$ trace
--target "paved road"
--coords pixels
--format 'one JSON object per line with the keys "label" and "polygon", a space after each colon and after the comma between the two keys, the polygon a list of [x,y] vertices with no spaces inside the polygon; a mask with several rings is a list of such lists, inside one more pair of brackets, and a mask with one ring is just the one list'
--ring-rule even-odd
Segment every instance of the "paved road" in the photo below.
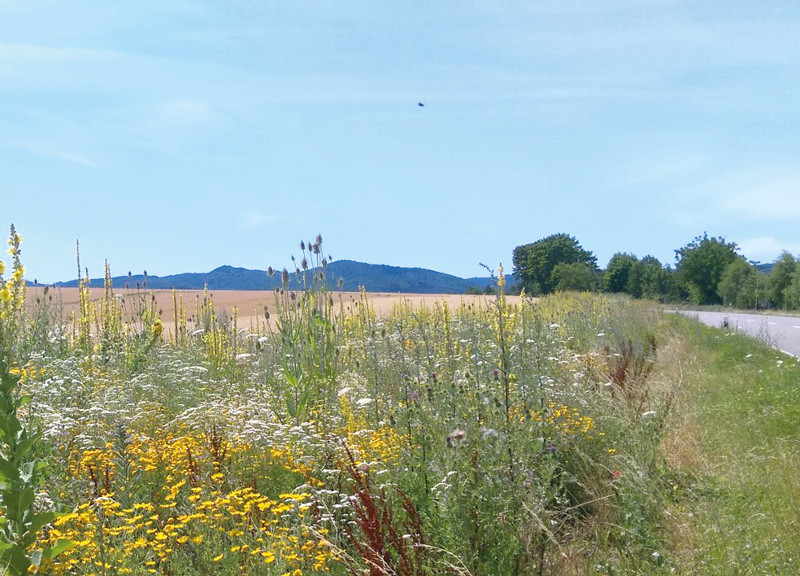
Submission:
{"label": "paved road", "polygon": [[724,318],[727,318],[730,329],[736,330],[758,338],[770,343],[776,348],[793,356],[800,357],[800,317],[721,312],[693,312],[682,312],[682,313],[696,318],[701,322],[707,325],[719,327],[723,326]]}

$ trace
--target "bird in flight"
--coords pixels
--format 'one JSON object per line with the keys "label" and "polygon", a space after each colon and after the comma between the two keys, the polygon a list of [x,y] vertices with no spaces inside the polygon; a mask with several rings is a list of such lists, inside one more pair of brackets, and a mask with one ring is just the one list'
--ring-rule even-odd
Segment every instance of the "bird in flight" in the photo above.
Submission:
{"label": "bird in flight", "polygon": [[418,102],[418,106],[420,107],[424,107],[424,103],[420,102]]}

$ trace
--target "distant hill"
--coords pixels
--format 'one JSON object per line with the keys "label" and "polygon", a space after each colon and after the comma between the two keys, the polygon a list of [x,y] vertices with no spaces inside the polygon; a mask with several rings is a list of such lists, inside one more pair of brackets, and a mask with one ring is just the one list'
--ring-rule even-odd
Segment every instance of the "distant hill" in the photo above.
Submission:
{"label": "distant hill", "polygon": [[[348,260],[330,262],[325,271],[326,280],[334,287],[347,291],[357,291],[362,285],[368,292],[395,292],[429,294],[443,293],[460,294],[472,287],[482,290],[494,284],[490,277],[462,278],[452,275],[421,268],[409,268],[362,263]],[[280,272],[270,278],[264,270],[254,270],[229,266],[222,266],[207,273],[184,273],[160,277],[139,275],[112,277],[114,288],[145,286],[149,289],[172,289],[193,290],[202,289],[206,286],[211,290],[270,290],[280,285]],[[302,288],[302,280],[293,272],[290,276],[290,289]],[[56,283],[59,287],[77,287],[78,280]],[[103,287],[103,278],[90,279],[90,287]],[[309,270],[307,278],[310,283],[313,272]],[[343,285],[337,286],[340,278]]]}
{"label": "distant hill", "polygon": [[774,263],[767,263],[765,264],[759,264],[756,266],[758,270],[765,274],[770,274],[774,266]]}

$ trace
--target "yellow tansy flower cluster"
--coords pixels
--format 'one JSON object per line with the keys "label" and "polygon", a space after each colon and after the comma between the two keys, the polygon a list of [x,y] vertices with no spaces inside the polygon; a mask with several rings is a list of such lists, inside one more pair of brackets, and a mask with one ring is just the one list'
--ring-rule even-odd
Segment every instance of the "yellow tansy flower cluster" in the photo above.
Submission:
{"label": "yellow tansy flower cluster", "polygon": [[563,404],[560,405],[550,404],[551,412],[547,417],[547,421],[555,424],[564,434],[571,435],[577,434],[588,435],[594,427],[594,420],[588,416],[581,416],[578,410],[567,406]]}
{"label": "yellow tansy flower cluster", "polygon": [[344,420],[344,425],[340,431],[344,437],[348,447],[357,461],[369,460],[373,461],[377,460],[387,464],[395,464],[399,459],[403,450],[408,444],[407,439],[399,434],[393,427],[386,425],[380,426],[372,430],[363,416],[353,409],[346,396],[342,395],[340,399],[340,407]]}
{"label": "yellow tansy flower cluster", "polygon": [[[89,480],[87,499],[71,513],[58,518],[42,537],[44,545],[65,537],[75,545],[42,568],[41,572],[57,575],[99,569],[125,574],[142,565],[150,573],[170,573],[170,564],[192,562],[212,570],[211,565],[222,564],[237,572],[255,564],[274,564],[291,572],[327,572],[335,554],[323,528],[316,527],[309,511],[314,509],[315,501],[308,491],[296,491],[270,496],[251,486],[236,488],[241,479],[230,475],[232,458],[260,459],[262,468],[271,466],[290,474],[297,474],[302,486],[312,484],[308,467],[300,467],[286,448],[275,447],[256,457],[250,444],[223,439],[219,433],[202,434],[161,432],[154,438],[140,434],[131,435],[123,447],[106,444],[102,449],[74,450],[69,462],[68,473],[75,479]],[[125,474],[135,477],[137,489],[132,495],[122,484],[120,461],[127,462]]]}
{"label": "yellow tansy flower cluster", "polygon": [[527,411],[522,407],[518,407],[514,412],[522,423],[530,418],[539,423],[548,424],[554,426],[557,431],[567,436],[574,435],[579,435],[587,440],[591,440],[595,437],[592,432],[595,428],[595,423],[593,418],[589,416],[582,416],[578,409],[562,404],[551,403],[549,405],[549,410],[544,413]]}

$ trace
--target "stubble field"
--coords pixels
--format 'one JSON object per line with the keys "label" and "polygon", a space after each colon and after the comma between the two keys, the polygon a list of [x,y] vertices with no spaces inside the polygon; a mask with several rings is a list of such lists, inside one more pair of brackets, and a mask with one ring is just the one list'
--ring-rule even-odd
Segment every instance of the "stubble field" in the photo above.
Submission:
{"label": "stubble field", "polygon": [[[277,313],[277,294],[272,291],[223,290],[206,292],[202,290],[177,290],[177,295],[181,298],[190,318],[194,316],[206,297],[211,297],[216,313],[222,315],[231,315],[236,307],[240,327],[247,328],[260,325],[265,321],[265,309],[273,316]],[[446,304],[453,310],[462,305],[483,306],[493,298],[489,296],[445,294],[414,294],[369,292],[368,303],[378,315],[385,315],[398,305],[409,306],[413,308],[430,307],[436,304]],[[175,300],[173,290],[137,290],[129,288],[114,288],[114,293],[124,311],[126,303],[142,298],[153,299],[165,328],[174,332]],[[59,308],[66,318],[79,309],[80,288],[50,288],[28,285],[29,299],[35,300],[53,297],[54,306]],[[330,296],[334,299],[334,308],[338,311],[351,312],[361,305],[362,293],[333,291]],[[89,292],[89,302],[96,303],[102,301],[105,292],[100,288],[92,288]],[[509,303],[519,303],[519,296],[508,296]],[[130,310],[129,319],[133,319],[135,306],[126,306]]]}

